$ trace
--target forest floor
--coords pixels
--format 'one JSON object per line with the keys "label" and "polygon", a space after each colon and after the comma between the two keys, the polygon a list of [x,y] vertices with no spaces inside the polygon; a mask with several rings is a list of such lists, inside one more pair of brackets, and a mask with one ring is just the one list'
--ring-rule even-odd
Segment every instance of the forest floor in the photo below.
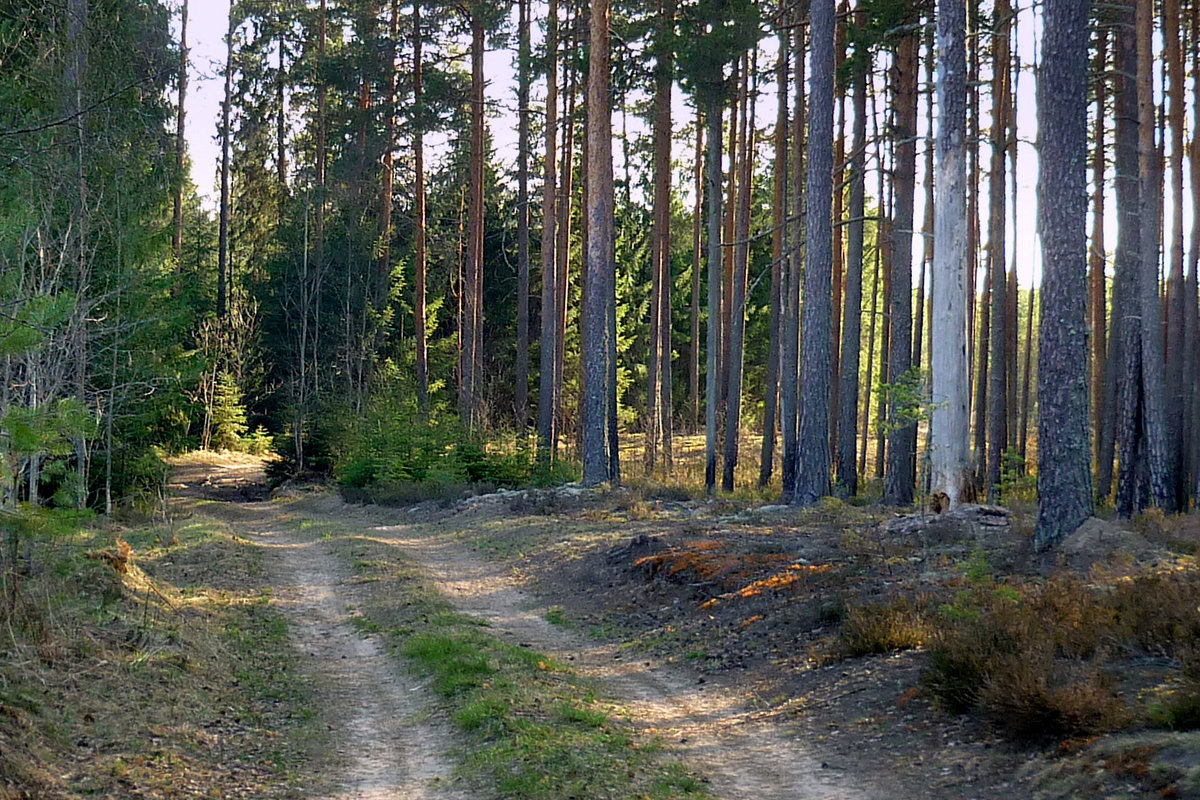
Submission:
{"label": "forest floor", "polygon": [[[0,798],[136,797],[423,798],[720,798],[724,800],[922,798],[1200,797],[1200,734],[1134,728],[1119,734],[1015,739],[993,720],[941,711],[923,679],[928,654],[923,646],[884,654],[847,653],[845,623],[854,613],[911,596],[961,590],[971,569],[1044,576],[1054,566],[1083,573],[1114,546],[1161,552],[1151,541],[1105,529],[1064,549],[1056,566],[1034,560],[1023,515],[940,522],[831,501],[806,511],[739,500],[698,500],[664,488],[585,491],[575,487],[489,494],[398,509],[346,504],[333,490],[303,486],[267,493],[261,458],[196,453],[177,460],[169,541],[125,534],[153,592],[123,577],[132,623],[102,622],[124,641],[106,652],[42,654],[41,690],[26,690],[0,658]],[[57,746],[22,744],[54,705]],[[220,529],[215,540],[191,531],[201,525]],[[91,674],[86,696],[78,697],[79,677]],[[106,668],[123,651],[131,664]]]}
{"label": "forest floor", "polygon": [[[1038,797],[1199,797],[1200,740],[1194,734],[1139,730],[1118,735],[1014,740],[990,720],[940,711],[922,682],[927,657],[922,647],[887,654],[847,654],[839,633],[850,606],[860,608],[963,583],[974,562],[1000,574],[1046,574],[1057,568],[1084,574],[1099,561],[1160,554],[1145,538],[1106,528],[1066,545],[1055,563],[1041,563],[1029,553],[1029,515],[956,521],[905,520],[895,510],[828,502],[808,512],[744,501],[694,500],[665,488],[590,492],[569,488],[495,493],[454,502],[430,501],[405,509],[347,505],[331,491],[293,491],[282,505],[252,504],[237,513],[282,515],[310,520],[330,543],[329,551],[359,564],[361,586],[381,588],[361,566],[403,561],[414,565],[410,576],[431,583],[458,609],[507,641],[548,654],[599,685],[640,737],[651,737],[702,779],[705,790],[723,799],[904,797],[1002,799],[1019,792]],[[244,497],[244,479],[210,477],[209,497]]]}

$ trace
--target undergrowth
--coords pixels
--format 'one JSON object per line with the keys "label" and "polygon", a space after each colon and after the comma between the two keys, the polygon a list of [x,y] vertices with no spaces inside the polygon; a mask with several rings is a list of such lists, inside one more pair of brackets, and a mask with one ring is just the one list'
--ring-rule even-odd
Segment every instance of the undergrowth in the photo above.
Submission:
{"label": "undergrowth", "polygon": [[17,564],[5,562],[5,597],[0,614],[0,798],[239,796],[262,798],[298,798],[322,752],[324,729],[306,707],[307,683],[292,671],[295,660],[282,619],[273,611],[256,550],[228,535],[216,522],[195,517],[172,530],[108,528],[70,515],[49,515],[41,525],[25,530]]}
{"label": "undergrowth", "polygon": [[359,609],[385,635],[393,651],[430,679],[430,685],[465,740],[461,769],[469,780],[489,786],[501,797],[528,800],[558,800],[566,798],[662,799],[707,797],[702,781],[662,755],[659,742],[641,738],[623,719],[624,711],[598,694],[596,688],[563,664],[533,649],[504,642],[479,621],[456,612],[446,599],[421,580],[416,568],[385,542],[357,537],[331,524],[326,532],[342,557],[354,566],[360,578],[377,589]]}
{"label": "undergrowth", "polygon": [[1200,619],[1195,602],[1200,595],[1200,573],[1195,568],[1156,570],[1110,579],[1098,573],[1085,578],[1066,572],[1042,579],[994,576],[979,552],[966,563],[960,578],[936,596],[901,596],[887,603],[872,603],[849,608],[840,637],[842,653],[848,657],[925,646],[928,658],[923,684],[942,707],[953,712],[976,711],[1018,740],[1092,735],[1148,725],[1178,730],[1200,727]]}

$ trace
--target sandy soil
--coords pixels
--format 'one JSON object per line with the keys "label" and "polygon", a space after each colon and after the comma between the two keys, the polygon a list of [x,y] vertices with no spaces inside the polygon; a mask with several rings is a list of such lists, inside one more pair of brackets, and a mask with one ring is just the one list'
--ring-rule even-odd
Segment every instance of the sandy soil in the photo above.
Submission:
{"label": "sandy soil", "polygon": [[[428,713],[433,699],[418,680],[397,669],[376,637],[361,635],[350,622],[358,590],[345,568],[322,543],[291,532],[278,507],[265,502],[222,502],[207,507],[205,512],[223,519],[238,533],[265,550],[276,606],[286,615],[296,648],[307,656],[304,668],[321,688],[320,703],[337,743],[338,789],[330,800],[463,800],[466,796],[452,778],[453,764],[447,754],[454,744],[446,723]],[[180,496],[212,499],[233,491],[241,492],[261,479],[261,463],[211,463],[194,458],[178,466],[173,487]]]}
{"label": "sandy soil", "polygon": [[[762,713],[748,711],[744,695],[732,687],[722,687],[673,664],[632,655],[546,621],[544,604],[520,590],[517,579],[498,562],[484,560],[449,534],[432,534],[427,526],[379,523],[398,514],[347,506],[328,496],[319,502],[288,506],[288,513],[332,517],[391,542],[417,563],[460,610],[486,621],[496,633],[570,663],[580,674],[598,681],[614,701],[628,709],[632,723],[648,734],[661,736],[679,758],[708,778],[713,795],[726,800],[855,800],[889,796],[874,787],[822,762],[803,742],[776,724],[778,710]],[[324,701],[335,715],[345,764],[338,799],[460,798],[450,779],[451,766],[446,754],[454,743],[445,723],[425,713],[431,701],[418,682],[392,666],[375,638],[361,636],[349,622],[357,590],[342,565],[318,542],[290,532],[278,506],[256,501],[261,465],[244,458],[194,456],[180,462],[173,485],[177,494],[220,501],[206,509],[267,550],[278,604],[288,616],[298,648],[310,657],[307,666],[328,689]]]}

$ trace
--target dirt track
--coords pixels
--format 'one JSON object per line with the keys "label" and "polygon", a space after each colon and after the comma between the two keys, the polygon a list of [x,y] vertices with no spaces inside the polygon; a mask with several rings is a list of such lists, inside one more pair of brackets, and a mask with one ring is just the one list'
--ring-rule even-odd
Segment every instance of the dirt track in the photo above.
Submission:
{"label": "dirt track", "polygon": [[[770,717],[746,711],[745,699],[732,690],[708,685],[674,666],[644,660],[545,621],[545,610],[523,593],[499,563],[487,563],[446,534],[440,535],[418,525],[379,524],[399,514],[348,507],[326,496],[320,503],[290,504],[287,513],[332,518],[392,544],[418,564],[460,610],[486,621],[494,632],[568,662],[583,675],[600,681],[614,701],[628,709],[633,725],[649,734],[658,733],[682,759],[710,779],[712,793],[725,800],[854,800],[884,795],[816,759],[800,740],[785,737]],[[349,608],[363,587],[352,585],[345,569],[323,543],[293,532],[280,507],[268,502],[238,502],[256,479],[254,464],[197,461],[181,464],[174,487],[178,493],[223,501],[205,509],[266,550],[278,601],[287,615],[297,647],[310,657],[306,666],[327,689],[323,700],[334,713],[345,766],[338,798],[372,800],[463,797],[450,778],[452,766],[446,754],[454,744],[445,722],[425,713],[432,703],[420,684],[390,662],[375,639],[361,636],[351,625]]]}

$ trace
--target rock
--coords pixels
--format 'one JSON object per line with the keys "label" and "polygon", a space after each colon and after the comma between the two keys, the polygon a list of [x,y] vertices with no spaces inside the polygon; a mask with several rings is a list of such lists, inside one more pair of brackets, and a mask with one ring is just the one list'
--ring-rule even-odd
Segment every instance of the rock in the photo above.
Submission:
{"label": "rock", "polygon": [[1150,560],[1158,554],[1158,548],[1139,534],[1116,522],[1092,517],[1059,543],[1057,549],[1061,560],[1071,569],[1086,570],[1095,564],[1123,556],[1136,561]]}

